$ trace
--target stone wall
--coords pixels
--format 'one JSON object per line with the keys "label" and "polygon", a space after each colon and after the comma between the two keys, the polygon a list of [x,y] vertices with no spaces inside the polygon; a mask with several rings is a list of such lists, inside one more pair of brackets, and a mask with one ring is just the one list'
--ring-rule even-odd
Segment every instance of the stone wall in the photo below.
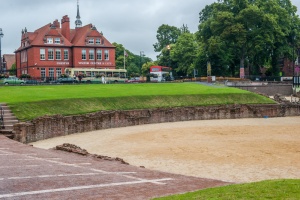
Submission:
{"label": "stone wall", "polygon": [[199,107],[164,108],[139,110],[121,111],[102,111],[90,114],[71,116],[63,116],[59,115],[53,116],[47,116],[41,117],[29,122],[21,123],[14,125],[14,139],[23,143],[28,143],[54,137],[97,130],[138,125],[171,122],[197,120],[226,119],[251,118],[261,118],[266,116],[271,117],[298,116],[300,115],[300,106],[291,104],[284,105],[280,104],[275,104],[273,105],[229,105],[221,106]]}

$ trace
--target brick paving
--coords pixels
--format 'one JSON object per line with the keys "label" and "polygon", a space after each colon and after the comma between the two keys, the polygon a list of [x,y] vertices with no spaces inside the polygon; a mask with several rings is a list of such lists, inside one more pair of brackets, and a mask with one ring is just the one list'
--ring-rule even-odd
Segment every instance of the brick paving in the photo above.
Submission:
{"label": "brick paving", "polygon": [[223,181],[184,176],[156,171],[123,164],[116,161],[108,161],[61,151],[53,150],[45,150],[22,144],[0,135],[0,199],[12,199],[16,200],[21,199],[94,199],[120,199],[141,200],[198,190],[204,188],[221,186],[231,184]]}

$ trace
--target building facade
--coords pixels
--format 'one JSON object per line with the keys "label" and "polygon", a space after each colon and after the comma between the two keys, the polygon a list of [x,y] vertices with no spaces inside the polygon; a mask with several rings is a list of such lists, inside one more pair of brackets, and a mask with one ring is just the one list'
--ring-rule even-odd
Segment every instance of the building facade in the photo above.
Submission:
{"label": "building facade", "polygon": [[27,74],[38,79],[45,80],[52,80],[57,78],[64,74],[66,68],[104,68],[115,69],[115,47],[91,24],[83,26],[79,15],[79,6],[78,6],[75,24],[76,25],[75,29],[70,29],[70,18],[66,15],[61,19],[61,23],[57,20],[42,27],[32,32],[28,32],[26,28],[22,31],[21,46],[15,51],[17,74],[19,77],[23,74]]}

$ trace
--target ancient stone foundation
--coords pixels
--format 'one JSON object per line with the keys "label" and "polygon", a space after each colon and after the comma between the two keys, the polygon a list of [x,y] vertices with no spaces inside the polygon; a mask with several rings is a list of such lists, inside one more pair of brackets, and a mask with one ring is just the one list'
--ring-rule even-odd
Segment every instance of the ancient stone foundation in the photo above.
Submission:
{"label": "ancient stone foundation", "polygon": [[53,116],[46,116],[35,119],[29,122],[21,123],[14,125],[14,139],[23,143],[28,143],[60,136],[97,130],[138,125],[171,122],[197,120],[227,119],[250,118],[276,117],[295,116],[300,116],[300,105],[286,104],[276,104],[272,105],[232,105],[220,106],[198,107],[163,108],[155,109],[136,110],[124,111],[102,111],[90,114],[71,116],[63,116],[59,115]]}

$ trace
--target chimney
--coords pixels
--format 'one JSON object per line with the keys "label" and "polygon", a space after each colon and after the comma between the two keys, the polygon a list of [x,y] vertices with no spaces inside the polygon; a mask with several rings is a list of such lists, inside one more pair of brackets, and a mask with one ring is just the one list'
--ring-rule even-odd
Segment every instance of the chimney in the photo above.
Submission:
{"label": "chimney", "polygon": [[64,37],[69,41],[71,40],[70,35],[70,20],[68,16],[66,15],[64,16],[63,17],[61,21],[62,28],[61,32]]}
{"label": "chimney", "polygon": [[57,28],[58,30],[60,28],[60,24],[57,19],[53,22],[53,26]]}

